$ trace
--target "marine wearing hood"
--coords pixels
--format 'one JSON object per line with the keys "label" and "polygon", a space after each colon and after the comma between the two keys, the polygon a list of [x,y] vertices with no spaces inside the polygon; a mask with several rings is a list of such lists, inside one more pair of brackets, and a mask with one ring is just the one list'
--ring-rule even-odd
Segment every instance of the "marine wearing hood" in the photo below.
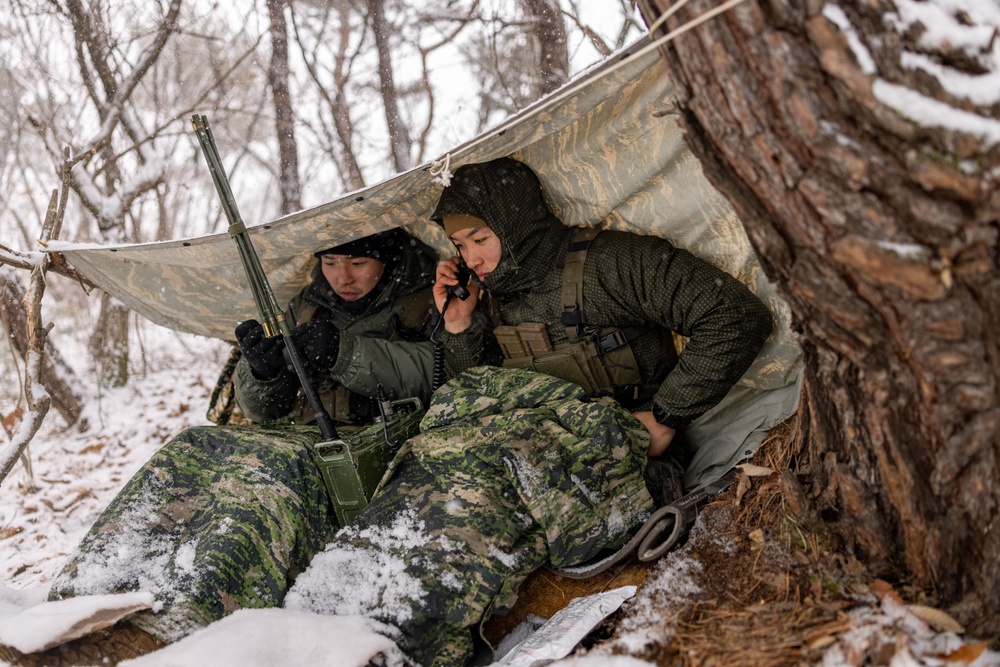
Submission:
{"label": "marine wearing hood", "polygon": [[[688,424],[723,399],[751,364],[772,330],[772,317],[766,305],[734,277],[663,238],[613,230],[600,231],[588,247],[582,282],[585,323],[597,327],[640,328],[646,331],[628,340],[643,385],[658,386],[651,402],[641,391],[638,396],[618,393],[629,409],[650,410],[653,403]],[[497,268],[482,281],[499,305],[499,320],[509,327],[527,323],[543,323],[553,347],[569,342],[563,318],[563,270],[568,247],[575,230],[562,224],[546,207],[540,182],[528,166],[507,157],[481,164],[465,165],[456,170],[451,185],[445,189],[431,218],[443,224],[445,215],[462,214],[480,218],[501,240],[501,255]],[[489,362],[484,355],[487,340],[496,340],[492,333],[463,332],[446,336],[446,356],[451,368],[462,370]],[[675,348],[674,334],[687,338],[680,356]],[[461,229],[468,221],[448,219]]]}
{"label": "marine wearing hood", "polygon": [[445,188],[431,218],[441,225],[444,215],[455,214],[470,215],[480,219],[499,237],[502,245],[501,258],[495,270],[486,277],[484,283],[490,292],[501,298],[505,295],[539,288],[551,273],[553,266],[561,266],[564,260],[566,243],[573,230],[565,226],[549,209],[545,202],[539,179],[527,165],[510,158],[500,158],[489,162],[462,166],[456,170],[449,186]]}
{"label": "marine wearing hood", "polygon": [[346,328],[352,322],[377,312],[397,298],[425,288],[432,282],[436,263],[436,256],[432,250],[401,228],[392,229],[314,253],[317,258],[327,254],[335,254],[376,259],[384,264],[384,271],[379,281],[369,294],[355,302],[346,302],[335,293],[323,276],[321,267],[318,263],[312,273],[312,282],[304,296],[306,302],[330,311],[332,320],[340,328]]}

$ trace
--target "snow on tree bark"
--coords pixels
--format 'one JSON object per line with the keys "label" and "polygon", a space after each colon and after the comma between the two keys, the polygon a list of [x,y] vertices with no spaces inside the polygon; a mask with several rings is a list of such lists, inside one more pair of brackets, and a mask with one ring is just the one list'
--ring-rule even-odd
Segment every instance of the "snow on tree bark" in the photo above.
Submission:
{"label": "snow on tree bark", "polygon": [[[734,203],[768,274],[791,306],[804,350],[806,371],[796,447],[797,471],[804,476],[817,507],[848,545],[880,575],[901,569],[950,608],[974,634],[995,635],[1000,629],[1000,534],[992,524],[1000,504],[1000,351],[994,329],[1000,318],[1000,270],[998,264],[1000,98],[969,97],[955,81],[987,80],[996,16],[969,2],[963,12],[946,13],[940,3],[843,1],[838,6],[792,0],[750,0],[661,47],[679,89],[678,109],[690,144],[714,184]],[[711,8],[708,2],[695,0],[667,21],[661,35]],[[649,24],[666,9],[668,2],[640,2]],[[951,21],[951,40],[935,39],[945,21]],[[920,117],[920,108],[936,109],[930,117]],[[936,6],[938,14],[913,17]],[[968,40],[955,43],[964,26]]]}

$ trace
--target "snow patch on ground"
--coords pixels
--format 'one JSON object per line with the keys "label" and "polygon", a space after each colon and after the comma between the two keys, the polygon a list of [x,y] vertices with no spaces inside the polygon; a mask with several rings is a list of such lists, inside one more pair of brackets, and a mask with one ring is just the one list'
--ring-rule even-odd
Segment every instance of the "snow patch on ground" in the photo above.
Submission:
{"label": "snow patch on ground", "polygon": [[377,632],[378,623],[356,616],[328,616],[284,609],[242,609],[176,643],[139,658],[118,663],[123,667],[188,667],[192,665],[211,665],[215,667],[270,667],[277,665],[292,667],[364,667],[373,661],[386,667],[402,667],[409,664],[392,640]]}
{"label": "snow patch on ground", "polygon": [[[135,372],[127,387],[103,390],[83,384],[86,401],[80,422],[70,428],[53,409],[28,448],[33,474],[31,478],[19,462],[5,481],[0,496],[0,572],[6,585],[16,589],[48,586],[94,521],[132,475],[169,439],[189,426],[207,424],[204,416],[212,390],[229,348],[223,342],[177,333],[147,324],[143,333],[145,347],[156,352],[143,373]],[[85,368],[79,368],[79,378],[89,378]],[[69,357],[74,360],[85,358],[82,354]],[[80,432],[80,424],[88,424],[87,430]]]}

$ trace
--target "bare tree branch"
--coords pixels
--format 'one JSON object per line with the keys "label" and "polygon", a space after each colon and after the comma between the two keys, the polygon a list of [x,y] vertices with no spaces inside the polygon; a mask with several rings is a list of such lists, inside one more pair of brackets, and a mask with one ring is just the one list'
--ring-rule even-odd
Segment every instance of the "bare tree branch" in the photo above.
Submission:
{"label": "bare tree branch", "polygon": [[328,145],[340,167],[341,179],[347,192],[363,188],[365,182],[353,148],[353,137],[354,131],[344,90],[355,54],[348,58],[346,52],[350,34],[350,25],[344,13],[340,15],[338,34],[340,39],[339,46],[332,70],[334,81],[332,88],[335,92],[331,98],[329,88],[320,79],[315,57],[309,57],[293,11],[292,23],[296,41],[299,45],[302,58],[310,77],[317,85],[317,91],[330,109],[337,141],[331,141],[332,137],[328,136]]}
{"label": "bare tree branch", "polygon": [[[45,288],[45,275],[49,261],[48,256],[44,256],[33,270],[25,297],[27,350],[25,356],[24,394],[27,406],[27,411],[10,442],[0,453],[0,485],[5,480],[16,462],[40,428],[49,409],[52,400],[41,382],[41,371],[47,331],[41,322],[41,301]],[[43,238],[50,230],[59,230],[62,221],[57,220],[60,209],[58,205],[58,191],[53,190],[42,232]],[[65,188],[66,175],[64,170],[63,178]]]}

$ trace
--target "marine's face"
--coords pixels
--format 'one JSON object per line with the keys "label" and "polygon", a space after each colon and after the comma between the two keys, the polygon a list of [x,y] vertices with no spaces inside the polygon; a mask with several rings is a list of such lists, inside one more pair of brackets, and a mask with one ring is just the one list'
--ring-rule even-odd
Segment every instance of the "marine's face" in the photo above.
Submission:
{"label": "marine's face", "polygon": [[486,226],[463,229],[455,232],[450,237],[468,267],[476,274],[480,281],[484,280],[488,275],[496,269],[501,257],[501,242],[497,235]]}
{"label": "marine's face", "polygon": [[354,257],[349,255],[325,254],[320,257],[322,273],[333,291],[341,298],[347,301],[354,301],[362,298],[371,292],[380,280],[384,270],[384,264],[377,260],[366,257]]}

